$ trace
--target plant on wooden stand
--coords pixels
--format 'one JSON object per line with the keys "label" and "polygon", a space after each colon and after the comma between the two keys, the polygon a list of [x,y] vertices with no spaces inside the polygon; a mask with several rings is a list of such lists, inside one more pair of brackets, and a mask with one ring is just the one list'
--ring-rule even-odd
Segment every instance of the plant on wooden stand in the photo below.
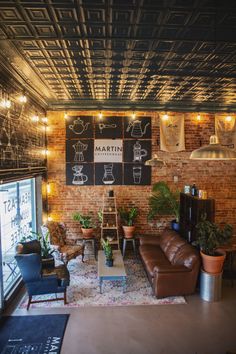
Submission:
{"label": "plant on wooden stand", "polygon": [[102,247],[103,247],[106,259],[106,264],[108,267],[112,267],[113,265],[113,255],[112,248],[108,240],[101,239]]}
{"label": "plant on wooden stand", "polygon": [[92,220],[92,216],[88,215],[82,215],[81,213],[77,212],[76,211],[73,215],[73,220],[79,222],[81,226],[81,230],[84,238],[91,238],[93,235],[94,230],[95,226]]}
{"label": "plant on wooden stand", "polygon": [[135,229],[134,222],[138,214],[138,208],[134,207],[128,208],[130,209],[126,209],[123,207],[118,209],[120,216],[121,219],[124,224],[122,226],[124,233],[125,238],[133,238]]}
{"label": "plant on wooden stand", "polygon": [[226,255],[224,251],[219,248],[220,246],[228,243],[232,237],[232,233],[233,229],[231,225],[227,224],[225,225],[224,229],[220,229],[216,224],[206,220],[206,215],[203,215],[200,221],[196,226],[196,241],[193,242],[193,245],[196,245],[200,247],[200,251],[203,263],[203,269],[207,272],[212,274],[216,274],[221,273]]}

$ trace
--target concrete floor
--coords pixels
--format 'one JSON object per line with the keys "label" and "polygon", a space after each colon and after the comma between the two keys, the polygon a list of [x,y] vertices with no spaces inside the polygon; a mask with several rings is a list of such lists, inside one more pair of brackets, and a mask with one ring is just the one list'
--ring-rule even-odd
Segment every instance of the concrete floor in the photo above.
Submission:
{"label": "concrete floor", "polygon": [[70,317],[65,334],[61,354],[186,354],[236,354],[236,283],[233,289],[228,281],[224,281],[222,298],[220,302],[211,303],[201,300],[198,294],[186,297],[187,305],[142,306],[112,307],[64,308],[51,309],[9,310],[7,314],[20,315],[26,315],[70,313]]}

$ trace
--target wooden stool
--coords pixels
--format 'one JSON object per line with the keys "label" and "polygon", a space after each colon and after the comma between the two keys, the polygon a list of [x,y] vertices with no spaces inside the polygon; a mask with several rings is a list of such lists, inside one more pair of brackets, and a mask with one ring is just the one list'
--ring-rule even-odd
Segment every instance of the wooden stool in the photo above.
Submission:
{"label": "wooden stool", "polygon": [[124,259],[126,248],[127,241],[128,242],[132,242],[133,246],[133,250],[136,258],[137,256],[136,251],[136,247],[135,238],[123,238],[123,257]]}
{"label": "wooden stool", "polygon": [[81,239],[83,240],[83,246],[85,246],[86,242],[90,242],[92,243],[94,258],[95,256],[95,260],[97,260],[97,251],[96,238],[94,237],[90,238],[85,238]]}

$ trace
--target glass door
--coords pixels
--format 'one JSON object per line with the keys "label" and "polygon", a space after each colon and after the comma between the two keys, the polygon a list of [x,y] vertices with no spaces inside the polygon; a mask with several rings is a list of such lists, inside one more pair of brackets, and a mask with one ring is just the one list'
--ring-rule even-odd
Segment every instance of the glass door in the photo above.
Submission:
{"label": "glass door", "polygon": [[5,298],[8,295],[19,279],[20,275],[20,272],[18,268],[14,257],[16,244],[21,240],[23,236],[28,236],[32,231],[36,231],[35,212],[35,179],[27,179],[18,182],[8,183],[0,186],[0,193],[1,197],[0,202],[0,213],[1,221],[0,225],[1,247],[1,273],[2,293]]}

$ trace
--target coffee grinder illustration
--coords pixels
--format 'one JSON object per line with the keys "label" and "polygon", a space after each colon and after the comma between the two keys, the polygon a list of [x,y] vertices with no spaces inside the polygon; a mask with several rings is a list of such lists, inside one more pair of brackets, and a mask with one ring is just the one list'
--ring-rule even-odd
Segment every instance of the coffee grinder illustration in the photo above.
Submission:
{"label": "coffee grinder illustration", "polygon": [[131,136],[135,138],[139,138],[143,137],[146,133],[146,128],[147,130],[148,125],[150,125],[149,121],[145,126],[143,130],[142,127],[142,121],[140,120],[133,120],[135,121],[130,121],[126,130],[126,132],[129,132],[131,128]]}
{"label": "coffee grinder illustration", "polygon": [[74,151],[75,151],[74,160],[76,162],[83,162],[84,160],[84,156],[83,152],[87,150],[88,146],[88,144],[85,144],[80,141],[79,141],[73,145]]}
{"label": "coffee grinder illustration", "polygon": [[82,173],[83,165],[76,165],[72,167],[73,172],[74,170],[72,184],[77,185],[81,185],[85,184],[88,180],[88,176]]}
{"label": "coffee grinder illustration", "polygon": [[141,148],[141,143],[140,145],[139,141],[135,141],[137,142],[133,145],[133,162],[142,162],[142,158],[146,156],[147,156],[147,150]]}
{"label": "coffee grinder illustration", "polygon": [[106,184],[112,184],[116,181],[115,180],[113,173],[113,164],[111,163],[109,164],[104,165],[104,175],[102,179],[103,183]]}

